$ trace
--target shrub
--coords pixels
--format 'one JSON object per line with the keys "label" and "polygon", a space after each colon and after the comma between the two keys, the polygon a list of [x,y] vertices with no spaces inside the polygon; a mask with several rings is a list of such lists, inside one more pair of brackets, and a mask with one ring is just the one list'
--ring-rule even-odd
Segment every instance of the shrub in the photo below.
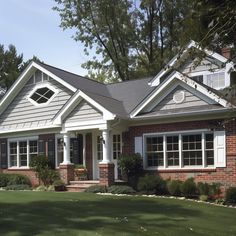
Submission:
{"label": "shrub", "polygon": [[62,180],[58,179],[59,180],[55,180],[53,183],[53,184],[55,191],[65,191],[66,190],[65,185],[65,184]]}
{"label": "shrub", "polygon": [[208,195],[200,195],[199,198],[199,200],[203,201],[207,201],[208,199]]}
{"label": "shrub", "polygon": [[51,185],[47,187],[47,191],[55,191],[55,187],[52,185]]}
{"label": "shrub", "polygon": [[30,162],[30,167],[35,171],[38,178],[42,181],[45,186],[49,186],[50,185],[57,179],[59,179],[58,173],[54,170],[54,168],[52,164],[46,156],[37,156],[33,158],[32,159]]}
{"label": "shrub", "polygon": [[113,185],[109,187],[108,188],[108,193],[117,194],[134,194],[136,192],[132,187],[125,185]]}
{"label": "shrub", "polygon": [[7,190],[31,190],[31,187],[29,185],[25,184],[17,184],[19,185],[16,184],[14,185],[9,185],[4,188]]}
{"label": "shrub", "polygon": [[23,175],[17,174],[13,174],[1,173],[0,176],[0,187],[5,187],[9,185],[19,185],[24,184],[22,185],[27,185],[31,186],[31,183],[28,177]]}
{"label": "shrub", "polygon": [[182,193],[184,197],[189,197],[191,198],[196,196],[197,192],[197,188],[193,178],[190,178],[186,180],[186,182],[185,180],[181,186],[181,193]]}
{"label": "shrub", "polygon": [[143,162],[141,157],[140,154],[133,154],[131,155],[121,155],[118,160],[118,165],[121,170],[123,180],[127,181],[129,185],[130,185],[135,188],[136,188],[138,179],[141,175],[143,171],[143,167],[142,164]]}
{"label": "shrub", "polygon": [[198,193],[201,195],[207,195],[208,197],[210,190],[210,185],[208,183],[198,182],[197,187]]}
{"label": "shrub", "polygon": [[166,189],[166,183],[161,177],[154,175],[147,174],[143,177],[140,177],[139,179],[138,186],[138,190],[144,193],[149,194],[164,194],[167,192]]}
{"label": "shrub", "polygon": [[231,187],[227,189],[225,198],[226,202],[227,203],[231,203],[235,204],[236,202],[236,187]]}
{"label": "shrub", "polygon": [[170,195],[176,196],[180,196],[181,194],[181,186],[183,182],[178,180],[171,180],[167,182],[167,189]]}
{"label": "shrub", "polygon": [[220,189],[221,184],[219,183],[212,183],[210,186],[209,194],[212,196],[213,196],[217,198],[219,198],[219,197],[221,193],[221,187]]}
{"label": "shrub", "polygon": [[35,190],[38,191],[47,191],[47,187],[43,185],[38,186]]}
{"label": "shrub", "polygon": [[85,190],[85,192],[94,193],[103,193],[107,192],[107,190],[106,186],[102,185],[95,185],[91,186]]}
{"label": "shrub", "polygon": [[8,179],[9,181],[7,174],[1,173],[0,176],[0,187],[6,187],[8,183]]}

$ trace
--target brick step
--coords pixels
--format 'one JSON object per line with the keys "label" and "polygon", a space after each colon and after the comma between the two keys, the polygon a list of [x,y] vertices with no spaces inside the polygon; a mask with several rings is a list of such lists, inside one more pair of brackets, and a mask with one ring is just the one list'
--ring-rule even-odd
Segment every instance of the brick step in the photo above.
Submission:
{"label": "brick step", "polygon": [[89,188],[91,186],[98,185],[99,183],[99,181],[95,180],[82,180],[80,181],[70,181],[70,184],[66,186],[67,191],[72,192],[81,192],[85,191],[85,189]]}
{"label": "brick step", "polygon": [[81,180],[77,181],[70,181],[70,185],[74,185],[77,184],[81,185],[86,184],[87,185],[88,184],[95,185],[99,184],[99,180]]}

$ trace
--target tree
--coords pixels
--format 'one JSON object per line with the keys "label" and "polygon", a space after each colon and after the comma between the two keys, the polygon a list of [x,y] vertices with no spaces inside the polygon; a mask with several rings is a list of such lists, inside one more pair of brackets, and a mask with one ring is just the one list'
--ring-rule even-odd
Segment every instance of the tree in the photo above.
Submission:
{"label": "tree", "polygon": [[96,57],[82,65],[89,70],[93,69],[97,70],[100,78],[106,75],[116,79],[125,80],[147,76],[155,75],[164,64],[178,51],[181,44],[181,37],[178,36],[184,31],[183,24],[186,15],[192,7],[192,1],[182,0],[184,1],[172,0],[143,0],[139,1],[127,0],[120,1],[114,0],[96,0],[92,1],[88,0],[55,0],[58,5],[54,9],[59,12],[61,19],[61,26],[63,29],[72,28],[76,28],[74,39],[83,43],[85,47],[85,53],[88,54],[90,50],[95,48]]}
{"label": "tree", "polygon": [[37,56],[33,55],[33,58],[26,61],[22,63],[21,68],[20,66],[20,71],[23,72],[23,71],[32,61],[37,62],[43,63],[44,62],[40,60]]}
{"label": "tree", "polygon": [[5,90],[5,91],[11,86],[18,76],[19,75],[23,59],[23,54],[17,55],[17,52],[15,46],[11,45],[10,44],[7,50],[5,50],[3,45],[0,45],[0,85],[1,89]]}

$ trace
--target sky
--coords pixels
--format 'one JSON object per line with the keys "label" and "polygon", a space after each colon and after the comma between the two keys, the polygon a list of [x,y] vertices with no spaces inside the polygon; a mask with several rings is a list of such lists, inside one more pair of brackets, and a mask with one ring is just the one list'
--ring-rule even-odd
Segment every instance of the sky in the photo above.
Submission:
{"label": "sky", "polygon": [[0,44],[3,44],[6,50],[9,44],[13,44],[16,48],[18,54],[24,53],[23,54],[24,61],[31,59],[34,55],[36,56],[45,63],[81,75],[86,75],[87,71],[81,68],[81,64],[90,58],[83,53],[84,46],[72,39],[73,31],[71,30],[67,30],[63,31],[63,29],[59,27],[60,23],[60,18],[58,12],[52,10],[52,7],[57,5],[54,0],[1,0],[0,13]]}

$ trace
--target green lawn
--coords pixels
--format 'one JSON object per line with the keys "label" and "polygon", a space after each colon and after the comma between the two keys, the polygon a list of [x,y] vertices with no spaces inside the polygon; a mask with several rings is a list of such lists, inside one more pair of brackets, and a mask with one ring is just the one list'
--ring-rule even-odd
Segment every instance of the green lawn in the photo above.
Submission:
{"label": "green lawn", "polygon": [[79,193],[30,192],[6,192],[0,191],[0,235],[20,235],[24,236],[33,235],[77,235],[81,236],[92,235],[107,235],[111,236],[120,235],[135,235],[185,236],[193,235],[212,236],[236,236],[236,209],[230,209],[193,202],[170,199],[161,199],[141,197],[127,197],[101,196],[93,194]]}

